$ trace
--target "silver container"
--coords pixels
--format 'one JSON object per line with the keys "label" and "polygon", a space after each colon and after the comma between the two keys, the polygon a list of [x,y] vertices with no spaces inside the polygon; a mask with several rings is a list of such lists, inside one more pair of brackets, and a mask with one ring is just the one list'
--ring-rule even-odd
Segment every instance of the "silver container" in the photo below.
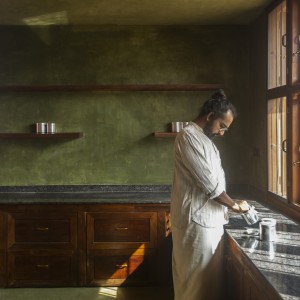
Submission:
{"label": "silver container", "polygon": [[270,241],[275,241],[276,237],[276,220],[272,218],[263,218],[260,223],[259,226],[260,240],[265,241],[272,242]]}
{"label": "silver container", "polygon": [[35,133],[39,134],[43,134],[47,133],[47,123],[35,123],[34,127],[35,129]]}
{"label": "silver container", "polygon": [[54,123],[46,123],[46,133],[53,134],[56,132],[56,124]]}
{"label": "silver container", "polygon": [[259,220],[258,214],[256,210],[255,210],[253,206],[248,210],[248,211],[242,214],[243,219],[245,220],[248,225],[252,225],[258,222]]}
{"label": "silver container", "polygon": [[171,124],[172,128],[172,132],[180,132],[182,130],[183,126],[183,122],[172,122]]}

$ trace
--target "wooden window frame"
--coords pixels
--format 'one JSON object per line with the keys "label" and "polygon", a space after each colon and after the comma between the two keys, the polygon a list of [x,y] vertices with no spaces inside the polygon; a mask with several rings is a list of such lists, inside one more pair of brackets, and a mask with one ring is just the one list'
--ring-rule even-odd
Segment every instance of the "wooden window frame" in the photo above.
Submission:
{"label": "wooden window frame", "polygon": [[[300,34],[300,5],[298,0],[286,0],[287,10],[287,22],[286,26],[287,30],[286,50],[287,60],[287,80],[286,85],[268,89],[268,78],[266,85],[267,94],[266,104],[268,107],[268,101],[277,98],[286,97],[287,101],[287,138],[288,142],[287,161],[287,199],[270,192],[267,186],[267,201],[282,211],[291,214],[297,219],[299,219],[300,207],[300,166],[292,167],[294,162],[299,160],[300,152],[300,142],[299,131],[294,128],[299,128],[300,124],[300,54],[294,54],[298,51],[300,51],[300,36],[298,43],[295,43],[295,36]],[[283,2],[283,0],[272,3],[266,12],[268,18],[270,12]],[[267,182],[269,182],[269,169],[267,166]],[[298,55],[298,59],[294,59],[294,55]],[[267,58],[267,73],[268,71],[268,56]],[[269,31],[267,27],[267,40]]]}

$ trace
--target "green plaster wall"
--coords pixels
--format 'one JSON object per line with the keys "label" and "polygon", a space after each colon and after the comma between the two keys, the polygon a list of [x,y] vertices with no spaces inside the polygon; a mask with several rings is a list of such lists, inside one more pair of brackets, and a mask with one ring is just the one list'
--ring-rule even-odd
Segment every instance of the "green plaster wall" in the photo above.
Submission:
{"label": "green plaster wall", "polygon": [[[123,84],[200,83],[222,83],[228,95],[238,108],[240,115],[225,138],[216,141],[222,156],[228,183],[248,183],[248,162],[246,158],[248,151],[247,129],[249,80],[249,53],[247,28],[242,26],[196,27],[112,26],[90,27],[27,27],[0,27],[0,81],[2,85]],[[0,92],[0,132],[28,132],[32,123],[45,121],[57,123],[57,131],[84,131],[83,139],[55,141],[51,140],[0,140],[0,185],[65,184],[171,184],[173,139],[159,139],[152,136],[153,131],[166,131],[170,121],[187,121],[196,117],[202,103],[210,96],[209,92]]]}

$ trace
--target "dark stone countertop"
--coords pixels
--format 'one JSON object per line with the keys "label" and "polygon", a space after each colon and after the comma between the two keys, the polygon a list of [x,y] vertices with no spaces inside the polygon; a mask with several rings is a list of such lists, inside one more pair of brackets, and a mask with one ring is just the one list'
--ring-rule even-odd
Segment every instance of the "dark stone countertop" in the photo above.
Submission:
{"label": "dark stone countertop", "polygon": [[120,203],[137,204],[141,203],[146,204],[170,203],[170,186],[166,185],[75,185],[73,186],[0,186],[0,204],[116,204]]}
{"label": "dark stone countertop", "polygon": [[[259,236],[259,222],[249,227],[239,214],[231,214],[229,224],[225,226],[226,231],[234,240],[242,250],[272,286],[276,289],[283,299],[288,300],[300,299],[300,225],[287,218],[282,215],[275,212],[254,201],[247,201],[253,204],[258,212],[259,218],[273,218],[277,221],[276,228],[276,241],[272,242],[268,242],[260,241]],[[246,228],[253,229],[253,233],[247,234]]]}

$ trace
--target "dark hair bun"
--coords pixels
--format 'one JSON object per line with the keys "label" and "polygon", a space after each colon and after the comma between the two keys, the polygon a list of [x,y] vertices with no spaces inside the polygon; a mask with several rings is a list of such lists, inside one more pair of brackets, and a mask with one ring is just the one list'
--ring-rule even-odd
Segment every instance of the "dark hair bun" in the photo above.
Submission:
{"label": "dark hair bun", "polygon": [[226,100],[227,98],[225,93],[224,90],[220,89],[214,93],[211,97],[212,100],[223,101],[221,100]]}

